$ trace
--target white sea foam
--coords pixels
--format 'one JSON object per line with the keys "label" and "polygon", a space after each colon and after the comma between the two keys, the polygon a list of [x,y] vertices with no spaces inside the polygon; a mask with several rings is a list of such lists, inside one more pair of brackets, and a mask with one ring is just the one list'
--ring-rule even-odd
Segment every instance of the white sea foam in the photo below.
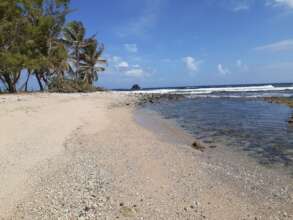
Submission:
{"label": "white sea foam", "polygon": [[253,86],[225,87],[204,88],[178,89],[161,89],[145,90],[126,92],[129,93],[150,94],[175,94],[196,95],[201,95],[214,93],[229,92],[269,92],[267,91],[274,92],[290,90],[293,91],[293,86],[287,87],[279,87],[271,85],[266,85],[264,86]]}

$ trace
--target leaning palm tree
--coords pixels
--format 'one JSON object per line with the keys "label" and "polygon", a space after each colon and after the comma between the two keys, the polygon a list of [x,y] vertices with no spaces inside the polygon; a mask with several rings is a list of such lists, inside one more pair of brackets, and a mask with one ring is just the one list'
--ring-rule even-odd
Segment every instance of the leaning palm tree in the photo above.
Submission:
{"label": "leaning palm tree", "polygon": [[104,50],[104,45],[97,42],[97,40],[93,37],[91,38],[90,38],[85,41],[86,45],[86,47],[82,50],[81,57],[81,62],[80,66],[81,74],[81,79],[87,81],[88,85],[94,83],[92,82],[98,80],[98,73],[104,71],[106,67],[104,67],[107,63],[107,61],[101,58],[102,54]]}
{"label": "leaning palm tree", "polygon": [[67,61],[68,55],[67,56],[67,51],[65,47],[61,42],[57,41],[54,41],[51,48],[49,51],[48,58],[48,75],[51,76],[64,77],[66,71],[67,73],[69,69],[69,65]]}
{"label": "leaning palm tree", "polygon": [[72,21],[65,27],[64,32],[63,42],[69,49],[69,56],[70,62],[74,64],[74,68],[71,67],[72,70],[74,70],[74,74],[76,79],[80,78],[79,77],[80,71],[80,67],[81,57],[80,59],[81,50],[86,47],[85,38],[85,28],[82,22],[74,21]]}

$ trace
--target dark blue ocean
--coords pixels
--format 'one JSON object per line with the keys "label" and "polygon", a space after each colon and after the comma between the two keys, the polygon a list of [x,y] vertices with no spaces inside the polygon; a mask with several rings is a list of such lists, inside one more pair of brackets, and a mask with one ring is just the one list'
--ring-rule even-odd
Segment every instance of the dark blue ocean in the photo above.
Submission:
{"label": "dark blue ocean", "polygon": [[254,158],[260,163],[266,165],[275,165],[293,168],[293,126],[288,124],[288,120],[293,113],[293,110],[284,105],[274,104],[264,101],[262,97],[293,97],[293,84],[272,84],[268,85],[239,85],[179,88],[169,88],[149,89],[138,92],[147,93],[160,93],[183,94],[185,98],[174,101],[163,101],[153,104],[147,107],[160,113],[166,118],[175,120],[177,124],[202,141],[208,144],[222,144],[228,147],[245,152],[250,156]]}

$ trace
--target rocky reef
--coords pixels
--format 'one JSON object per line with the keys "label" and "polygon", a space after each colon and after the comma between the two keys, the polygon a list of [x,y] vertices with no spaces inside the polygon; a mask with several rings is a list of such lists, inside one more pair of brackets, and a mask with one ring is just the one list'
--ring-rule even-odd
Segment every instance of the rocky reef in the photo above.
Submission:
{"label": "rocky reef", "polygon": [[150,94],[142,93],[140,94],[136,94],[137,98],[137,102],[136,104],[140,106],[148,104],[152,104],[157,103],[159,102],[168,100],[169,101],[175,101],[184,98],[184,95],[176,94]]}
{"label": "rocky reef", "polygon": [[[286,105],[291,108],[293,108],[293,97],[266,97],[265,100],[271,103],[282,104],[282,105]],[[293,113],[292,116],[289,118],[288,123],[293,125]]]}

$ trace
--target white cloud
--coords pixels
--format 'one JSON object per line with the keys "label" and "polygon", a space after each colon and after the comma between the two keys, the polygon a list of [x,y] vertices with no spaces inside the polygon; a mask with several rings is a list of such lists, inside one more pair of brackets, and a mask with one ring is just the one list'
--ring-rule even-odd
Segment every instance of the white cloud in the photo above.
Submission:
{"label": "white cloud", "polygon": [[188,56],[183,58],[182,59],[182,60],[184,63],[187,69],[191,72],[198,72],[200,67],[200,65],[203,61],[202,60],[198,60],[198,61],[194,58],[190,56]]}
{"label": "white cloud", "polygon": [[160,12],[161,7],[164,1],[165,0],[143,0],[145,1],[140,1],[142,2],[141,7],[143,9],[138,17],[134,18],[133,20],[128,23],[123,25],[123,27],[119,28],[118,33],[119,36],[124,37],[131,35],[142,36],[145,34],[156,25]]}
{"label": "white cloud", "polygon": [[129,64],[125,61],[123,61],[121,62],[116,65],[117,70],[121,71],[125,71],[129,68]]}
{"label": "white cloud", "polygon": [[142,77],[147,76],[149,75],[148,71],[147,71],[138,64],[131,65],[126,61],[122,58],[117,56],[112,56],[114,57],[110,57],[109,60],[112,64],[112,73],[117,73],[117,72],[129,77]]}
{"label": "white cloud", "polygon": [[222,64],[218,64],[218,72],[223,75],[226,75],[230,73],[229,69],[225,68],[224,67]]}
{"label": "white cloud", "polygon": [[240,67],[242,66],[242,60],[237,60],[236,63],[237,66]]}
{"label": "white cloud", "polygon": [[145,71],[141,68],[134,68],[127,70],[125,73],[125,75],[132,77],[141,77],[145,75]]}
{"label": "white cloud", "polygon": [[238,11],[249,10],[250,9],[249,5],[239,5],[235,7],[234,6],[233,11],[237,12]]}
{"label": "white cloud", "polygon": [[112,62],[116,63],[121,61],[122,59],[123,58],[116,56],[111,57],[109,58],[110,62]]}
{"label": "white cloud", "polygon": [[288,8],[293,8],[293,0],[270,0],[268,3],[268,5],[283,6],[290,7]]}
{"label": "white cloud", "polygon": [[209,4],[217,5],[222,8],[231,11],[236,12],[249,10],[255,3],[256,0],[206,0],[208,3]]}
{"label": "white cloud", "polygon": [[265,45],[258,47],[255,48],[255,50],[259,51],[270,50],[268,51],[273,51],[273,52],[293,50],[293,39],[287,39],[289,40],[285,40],[277,42],[270,44]]}
{"label": "white cloud", "polygon": [[247,71],[248,70],[248,66],[246,64],[242,63],[244,62],[240,59],[236,61],[236,66],[242,71]]}
{"label": "white cloud", "polygon": [[206,0],[210,3],[208,4],[215,4],[220,6],[221,7],[234,12],[246,11],[251,9],[259,4],[259,2],[265,5],[265,6],[274,7],[280,6],[284,7],[291,8],[293,9],[293,0]]}
{"label": "white cloud", "polygon": [[252,2],[253,1],[242,0],[244,1],[234,1],[234,3],[232,7],[232,10],[236,12],[240,11],[249,10],[251,6]]}
{"label": "white cloud", "polygon": [[138,52],[138,48],[136,44],[124,44],[124,47],[128,52],[133,53],[137,53]]}

